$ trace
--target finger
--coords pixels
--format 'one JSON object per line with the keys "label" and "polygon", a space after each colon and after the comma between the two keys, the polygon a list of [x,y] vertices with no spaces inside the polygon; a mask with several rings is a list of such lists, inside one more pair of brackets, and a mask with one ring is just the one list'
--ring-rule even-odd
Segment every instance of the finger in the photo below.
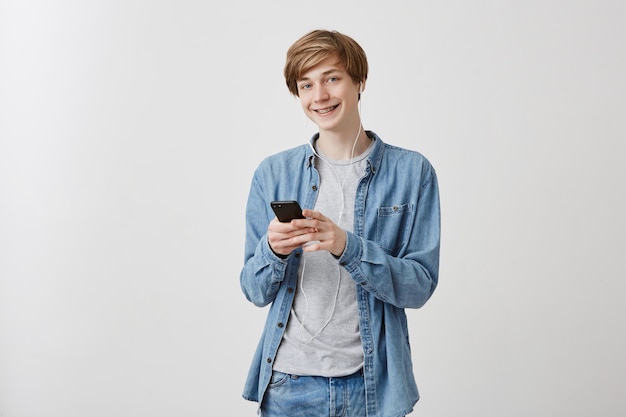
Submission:
{"label": "finger", "polygon": [[295,249],[301,246],[300,242],[295,241],[289,234],[277,233],[268,233],[268,242],[270,246],[274,252],[283,255],[287,255]]}
{"label": "finger", "polygon": [[311,219],[315,219],[321,221],[326,221],[328,220],[321,212],[307,209],[306,209],[302,211],[303,215],[304,216]]}
{"label": "finger", "polygon": [[275,217],[270,223],[268,227],[268,231],[287,234],[292,232],[298,229],[298,226],[289,222],[281,222]]}
{"label": "finger", "polygon": [[302,246],[302,250],[305,252],[313,252],[318,251],[323,249],[322,246],[319,241],[313,241],[310,243]]}

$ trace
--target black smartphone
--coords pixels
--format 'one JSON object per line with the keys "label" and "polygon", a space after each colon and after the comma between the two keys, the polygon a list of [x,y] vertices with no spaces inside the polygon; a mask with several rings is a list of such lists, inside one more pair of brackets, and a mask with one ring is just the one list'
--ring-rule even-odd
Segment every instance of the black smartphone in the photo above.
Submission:
{"label": "black smartphone", "polygon": [[301,219],[305,218],[302,214],[302,210],[298,202],[293,200],[287,201],[271,201],[271,207],[276,215],[276,216],[280,222],[289,222],[293,219]]}

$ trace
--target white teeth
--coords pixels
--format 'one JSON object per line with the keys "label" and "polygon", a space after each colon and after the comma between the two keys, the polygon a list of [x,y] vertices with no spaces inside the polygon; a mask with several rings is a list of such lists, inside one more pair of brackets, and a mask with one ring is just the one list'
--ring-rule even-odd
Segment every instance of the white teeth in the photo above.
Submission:
{"label": "white teeth", "polygon": [[335,109],[338,106],[332,106],[332,107],[324,109],[322,109],[318,110],[318,113],[323,114],[325,114]]}

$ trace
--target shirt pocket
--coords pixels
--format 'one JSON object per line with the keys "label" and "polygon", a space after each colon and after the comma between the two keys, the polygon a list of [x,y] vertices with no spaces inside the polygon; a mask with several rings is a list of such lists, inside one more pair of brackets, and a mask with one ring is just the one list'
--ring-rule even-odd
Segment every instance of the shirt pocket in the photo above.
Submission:
{"label": "shirt pocket", "polygon": [[379,207],[376,226],[376,241],[387,253],[395,255],[407,241],[410,233],[414,211],[414,205],[410,203],[396,205],[383,207]]}

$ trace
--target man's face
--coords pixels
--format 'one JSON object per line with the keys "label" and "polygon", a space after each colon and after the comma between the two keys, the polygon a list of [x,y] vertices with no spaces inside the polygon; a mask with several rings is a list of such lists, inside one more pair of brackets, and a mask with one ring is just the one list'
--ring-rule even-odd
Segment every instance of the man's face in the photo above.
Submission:
{"label": "man's face", "polygon": [[331,56],[308,71],[297,81],[297,85],[300,102],[306,115],[318,126],[320,130],[340,132],[343,128],[353,128],[353,122],[358,121],[358,103],[359,85],[353,81],[335,56]]}

